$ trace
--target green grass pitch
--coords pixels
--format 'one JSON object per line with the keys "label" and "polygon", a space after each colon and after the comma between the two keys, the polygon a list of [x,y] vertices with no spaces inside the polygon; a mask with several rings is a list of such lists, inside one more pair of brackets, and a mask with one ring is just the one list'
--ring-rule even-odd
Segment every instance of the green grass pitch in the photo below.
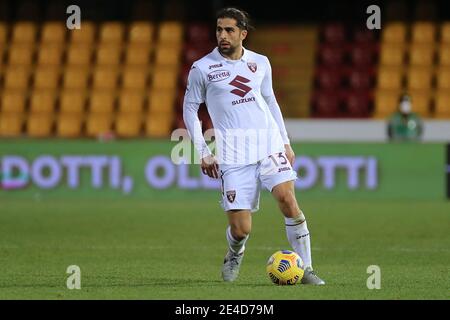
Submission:
{"label": "green grass pitch", "polygon": [[[328,285],[320,287],[297,285],[288,287],[272,285],[265,272],[265,262],[275,250],[291,248],[286,239],[282,217],[270,195],[265,193],[261,200],[261,209],[253,217],[253,231],[249,240],[239,279],[233,283],[222,283],[220,273],[222,260],[226,250],[225,230],[226,218],[218,204],[218,193],[198,192],[170,200],[168,196],[155,200],[118,199],[114,200],[17,200],[2,198],[0,202],[0,299],[300,299],[448,299],[450,295],[450,202],[400,201],[305,200],[300,202],[307,218],[311,236],[314,268]],[[78,265],[81,269],[81,290],[69,290],[66,286],[68,265]],[[369,290],[366,285],[368,265],[378,265],[381,269],[381,289]]]}

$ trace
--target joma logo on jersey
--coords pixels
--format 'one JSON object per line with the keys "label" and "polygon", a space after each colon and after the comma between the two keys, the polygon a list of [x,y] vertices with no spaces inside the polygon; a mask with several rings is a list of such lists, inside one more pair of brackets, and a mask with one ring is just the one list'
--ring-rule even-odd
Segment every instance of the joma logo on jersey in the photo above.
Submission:
{"label": "joma logo on jersey", "polygon": [[222,63],[220,63],[218,64],[210,65],[209,68],[210,69],[221,67],[223,66]]}
{"label": "joma logo on jersey", "polygon": [[250,80],[239,75],[235,77],[229,84],[237,88],[235,89],[234,89],[230,92],[237,95],[241,97],[243,97],[249,92],[253,89],[252,88],[244,84],[250,82]]}

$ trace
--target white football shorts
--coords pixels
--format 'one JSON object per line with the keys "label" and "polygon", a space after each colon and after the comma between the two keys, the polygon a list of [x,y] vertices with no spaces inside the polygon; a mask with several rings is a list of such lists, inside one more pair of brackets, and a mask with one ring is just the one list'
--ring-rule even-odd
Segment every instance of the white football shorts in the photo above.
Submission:
{"label": "white football shorts", "polygon": [[278,152],[263,159],[254,164],[244,165],[240,166],[223,164],[219,166],[219,174],[221,181],[222,200],[220,202],[222,207],[225,211],[234,210],[250,210],[255,213],[259,208],[259,202],[261,186],[271,192],[274,187],[281,183],[297,179],[297,174],[292,168],[284,152]]}

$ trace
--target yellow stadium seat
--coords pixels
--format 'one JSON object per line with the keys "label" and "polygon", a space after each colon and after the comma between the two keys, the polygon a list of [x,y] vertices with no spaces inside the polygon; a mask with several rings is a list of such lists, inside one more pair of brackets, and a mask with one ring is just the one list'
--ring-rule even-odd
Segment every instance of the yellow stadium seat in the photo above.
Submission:
{"label": "yellow stadium seat", "polygon": [[7,41],[8,32],[8,28],[6,24],[2,22],[0,22],[0,45],[6,43]]}
{"label": "yellow stadium seat", "polygon": [[34,43],[36,39],[37,27],[33,22],[29,22],[21,21],[20,22],[16,22],[12,27],[12,42],[15,43],[21,42],[26,43]]}
{"label": "yellow stadium seat", "polygon": [[403,64],[405,60],[405,47],[403,44],[391,43],[383,43],[382,46],[380,56],[380,62],[382,65],[386,65],[399,66]]}
{"label": "yellow stadium seat", "polygon": [[437,88],[440,89],[446,89],[450,91],[450,67],[445,67],[447,68],[440,68],[437,72]]}
{"label": "yellow stadium seat", "polygon": [[95,113],[112,114],[114,110],[115,106],[115,100],[116,98],[114,90],[97,90],[92,92],[88,104],[88,109],[90,113]]}
{"label": "yellow stadium seat", "polygon": [[435,99],[435,116],[438,118],[450,118],[450,92],[447,90],[441,90],[437,92]]}
{"label": "yellow stadium seat", "polygon": [[61,22],[51,21],[47,22],[45,22],[42,27],[41,34],[41,43],[51,43],[62,44],[65,42],[66,32],[67,28],[65,24]]}
{"label": "yellow stadium seat", "polygon": [[54,115],[50,113],[30,113],[28,116],[26,126],[26,132],[30,137],[34,137],[38,138],[51,136],[53,128]]}
{"label": "yellow stadium seat", "polygon": [[154,30],[154,26],[151,22],[137,21],[139,22],[135,22],[131,23],[129,30],[129,36],[128,36],[130,44],[134,44],[137,43],[142,44],[151,43],[153,42]]}
{"label": "yellow stadium seat", "polygon": [[175,91],[168,89],[163,90],[159,89],[152,89],[149,96],[148,103],[148,108],[149,112],[154,113],[173,113],[174,109],[175,95]]}
{"label": "yellow stadium seat", "polygon": [[405,23],[401,22],[390,22],[392,23],[387,23],[384,27],[383,25],[382,34],[382,42],[404,43],[406,39],[407,32],[407,28]]}
{"label": "yellow stadium seat", "polygon": [[62,113],[75,114],[81,114],[85,111],[86,95],[86,90],[62,90],[60,94],[60,110]]}
{"label": "yellow stadium seat", "polygon": [[96,53],[96,63],[99,65],[117,65],[121,62],[122,49],[121,45],[120,45],[113,43],[105,43],[107,44],[102,44],[98,46]]}
{"label": "yellow stadium seat", "polygon": [[183,41],[183,28],[181,23],[180,22],[172,21],[168,21],[160,23],[158,30],[158,42],[159,44],[164,43],[181,44]]}
{"label": "yellow stadium seat", "polygon": [[430,43],[431,44],[413,44],[410,49],[410,59],[409,61],[411,65],[420,66],[432,66],[434,63],[434,58],[435,50],[434,45]]}
{"label": "yellow stadium seat", "polygon": [[409,90],[426,90],[431,89],[433,77],[432,69],[425,67],[410,67],[407,73],[407,86]]}
{"label": "yellow stadium seat", "polygon": [[159,89],[170,89],[174,90],[178,84],[178,68],[173,67],[155,67],[152,74],[152,88]]}
{"label": "yellow stadium seat", "polygon": [[100,25],[99,35],[99,39],[101,43],[120,43],[123,41],[124,33],[125,29],[123,23],[119,22],[105,22]]}
{"label": "yellow stadium seat", "polygon": [[56,127],[56,136],[64,138],[76,138],[81,136],[81,134],[83,119],[82,115],[78,113],[60,113],[57,118]]}
{"label": "yellow stadium seat", "polygon": [[423,117],[429,117],[430,115],[430,111],[432,95],[430,90],[411,90],[409,93],[411,97],[412,109],[412,111],[418,114]]}
{"label": "yellow stadium seat", "polygon": [[76,44],[78,45],[73,45],[69,46],[67,53],[67,64],[70,65],[88,65],[91,63],[92,57],[92,46],[88,44],[82,44],[80,45]]}
{"label": "yellow stadium seat", "polygon": [[167,65],[176,66],[179,64],[180,60],[180,47],[178,46],[166,45],[160,45],[156,48],[155,57],[155,64],[158,65]]}
{"label": "yellow stadium seat", "polygon": [[173,115],[164,113],[160,114],[148,114],[145,120],[145,134],[150,137],[161,138],[165,138],[170,136],[174,121]]}
{"label": "yellow stadium seat", "polygon": [[10,66],[5,69],[4,75],[4,82],[5,88],[12,89],[24,89],[28,87],[29,80],[30,76],[30,71],[29,67],[25,66]]}
{"label": "yellow stadium seat", "polygon": [[374,116],[377,118],[386,118],[398,109],[399,99],[401,95],[401,90],[388,90],[380,89],[375,91],[375,109]]}
{"label": "yellow stadium seat", "polygon": [[67,67],[64,73],[63,80],[63,87],[67,89],[86,89],[88,85],[89,77],[89,69],[87,68],[75,66],[70,66],[72,67]]}
{"label": "yellow stadium seat", "polygon": [[411,30],[412,34],[412,42],[415,43],[434,43],[436,34],[436,25],[432,22],[428,22],[421,21],[413,23]]}
{"label": "yellow stadium seat", "polygon": [[30,111],[36,113],[53,113],[55,109],[56,99],[56,92],[53,90],[35,90],[31,93],[30,102]]}
{"label": "yellow stadium seat", "polygon": [[125,64],[130,65],[141,65],[145,66],[149,64],[150,61],[151,47],[150,45],[142,44],[130,44],[127,48],[125,56]]}
{"label": "yellow stadium seat", "polygon": [[3,137],[17,137],[21,135],[22,133],[22,129],[24,121],[24,115],[20,113],[8,113],[2,112],[4,113],[0,113],[0,136]]}
{"label": "yellow stadium seat", "polygon": [[34,87],[38,89],[55,89],[58,87],[60,78],[60,71],[59,67],[47,66],[40,66],[35,69],[34,75]]}
{"label": "yellow stadium seat", "polygon": [[91,21],[85,21],[83,20],[81,24],[81,29],[76,29],[70,30],[69,34],[70,36],[70,42],[73,44],[90,44],[94,42],[96,31],[96,25]]}
{"label": "yellow stadium seat", "polygon": [[38,54],[37,61],[38,65],[51,66],[57,66],[61,65],[64,51],[64,49],[62,45],[57,43],[47,43],[41,45],[38,50]]}
{"label": "yellow stadium seat", "polygon": [[10,65],[31,65],[33,61],[34,48],[34,44],[32,43],[17,43],[11,45],[9,51],[8,56],[9,56],[8,60]]}
{"label": "yellow stadium seat", "polygon": [[449,43],[443,44],[440,46],[439,51],[439,61],[441,66],[450,66],[450,41]]}
{"label": "yellow stadium seat", "polygon": [[447,22],[442,23],[440,33],[441,33],[441,37],[440,38],[441,42],[446,44],[450,44],[450,21],[445,21]]}
{"label": "yellow stadium seat", "polygon": [[95,68],[92,76],[93,80],[92,82],[94,90],[101,89],[114,89],[117,87],[118,77],[119,76],[118,69],[114,67],[102,66],[98,66],[100,67]]}
{"label": "yellow stadium seat", "polygon": [[144,92],[140,90],[124,90],[119,94],[118,104],[118,108],[119,112],[124,113],[141,113],[143,110],[144,98],[145,100]]}
{"label": "yellow stadium seat", "polygon": [[130,138],[139,136],[141,132],[143,122],[141,113],[127,112],[125,113],[119,113],[116,118],[115,127],[116,134],[120,137]]}
{"label": "yellow stadium seat", "polygon": [[25,90],[4,90],[1,95],[1,109],[3,112],[14,113],[23,113],[25,109],[26,102],[27,96]]}
{"label": "yellow stadium seat", "polygon": [[399,67],[387,67],[381,66],[378,72],[378,88],[385,89],[401,89],[403,80],[403,69]]}
{"label": "yellow stadium seat", "polygon": [[136,67],[132,66],[134,67],[128,67],[123,70],[122,77],[122,85],[124,89],[145,89],[148,79],[148,70],[145,68],[140,67]]}
{"label": "yellow stadium seat", "polygon": [[112,132],[112,122],[113,116],[110,114],[106,114],[103,113],[99,114],[91,114],[87,117],[86,122],[86,135],[90,137],[98,137],[102,135],[109,134]]}

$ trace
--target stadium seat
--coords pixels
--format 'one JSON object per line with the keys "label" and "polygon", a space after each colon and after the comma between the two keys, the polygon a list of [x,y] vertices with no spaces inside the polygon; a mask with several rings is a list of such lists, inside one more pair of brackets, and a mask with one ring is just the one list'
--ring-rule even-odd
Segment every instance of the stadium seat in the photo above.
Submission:
{"label": "stadium seat", "polygon": [[380,58],[380,64],[383,65],[395,66],[399,66],[403,64],[405,60],[405,47],[403,44],[391,43],[383,43],[381,47]]}
{"label": "stadium seat", "polygon": [[411,32],[412,34],[411,39],[413,43],[434,43],[436,34],[436,25],[432,22],[428,22],[420,21],[412,24]]}
{"label": "stadium seat", "polygon": [[145,89],[147,84],[148,78],[148,71],[146,68],[131,66],[130,67],[126,67],[123,71],[122,76],[122,87],[125,89]]}
{"label": "stadium seat", "polygon": [[[63,44],[65,41],[67,28],[64,23],[60,22],[52,21],[48,21],[50,22],[45,22],[42,27],[41,34],[41,43],[50,43]],[[84,28],[84,23],[83,26]]]}
{"label": "stadium seat", "polygon": [[89,45],[93,43],[95,38],[96,30],[96,25],[91,21],[87,21],[83,20],[81,29],[78,29],[70,30],[69,34],[70,36],[70,41],[72,45],[81,45],[79,44]]}
{"label": "stadium seat", "polygon": [[351,47],[350,52],[350,56],[353,66],[360,67],[368,66],[373,65],[375,58],[375,51],[373,46],[369,44],[356,44]]}
{"label": "stadium seat", "polygon": [[92,87],[94,90],[101,89],[115,89],[117,86],[119,75],[118,69],[116,67],[106,66],[97,66],[94,70],[92,76]]}
{"label": "stadium seat", "polygon": [[100,25],[99,30],[99,37],[100,43],[113,43],[118,44],[122,43],[124,37],[125,29],[123,23],[119,22],[114,22],[108,21],[110,22],[104,22]]}
{"label": "stadium seat", "polygon": [[209,42],[213,37],[212,30],[208,24],[200,23],[190,23],[187,27],[186,34],[186,38],[188,43],[203,44],[201,43]]}
{"label": "stadium seat", "polygon": [[373,30],[370,30],[365,27],[367,26],[362,27],[358,25],[354,28],[353,33],[353,39],[354,43],[359,43],[361,44],[366,43],[371,44],[375,42],[376,40],[375,34]]}
{"label": "stadium seat", "polygon": [[50,113],[29,113],[26,124],[26,132],[29,137],[34,137],[38,138],[51,136],[53,128],[53,120],[54,116]]}
{"label": "stadium seat", "polygon": [[167,21],[160,23],[158,30],[158,43],[161,44],[172,44],[179,45],[182,43],[183,39],[183,27],[181,23],[176,21]]}
{"label": "stadium seat", "polygon": [[53,90],[35,90],[31,93],[30,102],[30,112],[35,113],[47,113],[51,114],[55,111],[56,96],[56,92]]}
{"label": "stadium seat", "polygon": [[187,44],[186,44],[183,50],[184,60],[185,63],[189,65],[189,67],[197,60],[198,60],[204,56],[211,51],[211,47],[215,47],[208,44],[206,45],[202,43],[200,44],[189,43]]}
{"label": "stadium seat", "polygon": [[70,65],[88,65],[91,63],[92,57],[92,46],[88,44],[77,44],[73,45],[70,45],[67,51],[67,64]]}
{"label": "stadium seat", "polygon": [[401,90],[392,90],[378,89],[375,93],[375,104],[374,117],[379,118],[385,118],[389,116],[398,109],[399,99],[401,95]]}
{"label": "stadium seat", "polygon": [[373,83],[373,70],[369,68],[364,68],[362,69],[351,69],[349,72],[348,77],[348,81],[350,88],[359,90],[362,89],[368,89],[372,87]]}
{"label": "stadium seat", "polygon": [[122,53],[122,47],[120,44],[112,43],[108,43],[104,44],[100,44],[97,49],[96,54],[96,63],[99,65],[119,65],[121,61]]}
{"label": "stadium seat", "polygon": [[445,118],[450,119],[450,92],[447,90],[440,90],[436,93],[435,102],[435,117],[440,118]]}
{"label": "stadium seat", "polygon": [[20,113],[7,113],[3,112],[1,113],[0,114],[0,137],[17,137],[21,135],[24,121],[24,115]]}
{"label": "stadium seat", "polygon": [[447,22],[442,23],[440,32],[441,36],[440,37],[441,43],[446,44],[450,44],[450,21],[445,21]]}
{"label": "stadium seat", "polygon": [[136,137],[140,135],[142,129],[143,119],[141,113],[127,112],[125,113],[119,113],[116,118],[115,127],[115,131],[118,136],[126,138]]}
{"label": "stadium seat", "polygon": [[144,100],[145,96],[143,91],[139,90],[124,90],[120,92],[118,103],[118,108],[119,112],[124,113],[141,113],[143,110]]}
{"label": "stadium seat", "polygon": [[83,121],[82,115],[78,113],[60,113],[57,118],[56,125],[56,136],[63,138],[76,138],[81,136],[82,127]]}
{"label": "stadium seat", "polygon": [[88,109],[90,113],[112,114],[115,108],[115,104],[116,96],[114,90],[96,90],[91,93],[88,104]]}
{"label": "stadium seat", "polygon": [[86,94],[85,90],[62,90],[60,94],[59,106],[61,113],[74,114],[83,114],[85,108],[86,98]]}
{"label": "stadium seat", "polygon": [[441,89],[443,90],[447,89],[450,93],[450,67],[446,67],[446,68],[441,67],[437,72],[437,89]]}
{"label": "stadium seat", "polygon": [[402,68],[396,67],[390,67],[382,66],[379,68],[378,75],[377,84],[378,88],[385,89],[399,89],[402,87],[403,79],[403,72]]}
{"label": "stadium seat", "polygon": [[27,21],[21,21],[13,24],[12,29],[12,38],[11,36],[12,43],[34,43],[36,39],[37,27],[35,23]]}
{"label": "stadium seat", "polygon": [[157,89],[153,89],[150,93],[148,100],[148,108],[147,108],[150,113],[172,113],[174,109],[175,96],[174,91],[170,89],[166,90]]}
{"label": "stadium seat", "polygon": [[432,66],[434,63],[434,59],[435,49],[433,44],[424,44],[420,43],[422,44],[413,44],[410,49],[409,52],[409,62],[411,65],[420,66]]}
{"label": "stadium seat", "polygon": [[344,103],[346,107],[346,116],[348,117],[365,118],[369,116],[370,106],[370,95],[368,90],[352,90],[347,93],[345,99]]}
{"label": "stadium seat", "polygon": [[322,45],[319,49],[319,54],[320,60],[323,65],[333,66],[337,66],[342,64],[343,60],[344,60],[345,50],[342,46],[330,45]]}
{"label": "stadium seat", "polygon": [[150,137],[160,138],[167,137],[170,135],[171,130],[174,123],[174,119],[172,115],[168,115],[163,113],[161,114],[149,114],[145,119],[144,127],[145,129],[145,134]]}
{"label": "stadium seat", "polygon": [[431,69],[426,67],[410,67],[407,73],[407,86],[409,90],[426,90],[431,89],[432,84],[433,74]]}
{"label": "stadium seat", "polygon": [[25,90],[11,90],[5,89],[1,94],[1,108],[2,112],[13,113],[23,113],[25,110],[26,100],[27,98]]}
{"label": "stadium seat", "polygon": [[401,22],[390,22],[383,26],[382,31],[382,42],[383,44],[387,42],[390,43],[399,43],[397,44],[403,43],[406,41],[407,29],[407,27],[405,23]]}
{"label": "stadium seat", "polygon": [[34,44],[32,43],[18,43],[14,44],[13,42],[10,47],[8,55],[8,61],[9,65],[31,65],[33,61],[34,48]]}
{"label": "stadium seat", "polygon": [[169,89],[173,90],[177,87],[178,81],[178,68],[172,67],[165,67],[161,66],[159,67],[155,67],[152,74],[152,88],[159,89]]}
{"label": "stadium seat", "polygon": [[89,73],[89,69],[86,67],[74,66],[70,66],[65,69],[63,80],[63,87],[66,89],[87,89],[90,74]]}
{"label": "stadium seat", "polygon": [[131,22],[129,29],[129,36],[128,34],[129,43],[134,45],[135,44],[142,44],[144,45],[153,43],[154,34],[154,30],[155,28],[153,24],[153,23],[141,21]]}
{"label": "stadium seat", "polygon": [[316,72],[317,72],[316,77],[318,85],[319,88],[324,89],[335,89],[339,88],[342,84],[342,79],[341,70],[338,68],[318,68]]}
{"label": "stadium seat", "polygon": [[147,44],[129,44],[127,47],[125,55],[125,63],[126,65],[147,66],[150,62],[151,55],[152,49],[151,45]]}
{"label": "stadium seat", "polygon": [[430,115],[431,99],[431,92],[428,90],[412,90],[407,93],[409,93],[411,97],[412,111],[418,114],[423,117],[429,117]]}
{"label": "stadium seat", "polygon": [[158,65],[163,65],[176,66],[179,64],[180,60],[180,46],[166,45],[160,45],[156,48],[155,57],[155,64]]}
{"label": "stadium seat", "polygon": [[439,62],[441,66],[450,66],[450,41],[449,43],[441,44],[440,48],[439,49]]}
{"label": "stadium seat", "polygon": [[47,66],[57,66],[61,65],[64,51],[63,45],[58,43],[47,43],[45,44],[41,44],[38,50],[37,63],[38,65]]}
{"label": "stadium seat", "polygon": [[0,45],[5,43],[7,42],[8,34],[8,27],[5,22],[0,22]]}
{"label": "stadium seat", "polygon": [[55,89],[59,86],[60,76],[60,71],[59,67],[47,66],[38,66],[34,73],[34,87],[38,89]]}
{"label": "stadium seat", "polygon": [[28,87],[30,75],[30,71],[29,67],[25,66],[10,66],[5,69],[4,75],[4,87],[10,89],[25,89]]}
{"label": "stadium seat", "polygon": [[112,130],[112,120],[113,118],[111,114],[106,114],[100,113],[102,114],[91,114],[87,117],[86,124],[86,135],[89,137],[98,137],[105,134],[110,134]]}
{"label": "stadium seat", "polygon": [[340,94],[336,91],[319,91],[314,93],[313,100],[314,116],[324,118],[335,118],[339,116],[340,110],[339,111],[340,103]]}
{"label": "stadium seat", "polygon": [[323,36],[323,40],[325,43],[329,43],[340,44],[346,41],[347,36],[345,27],[342,23],[336,22],[332,22],[324,25],[323,28],[322,32]]}

